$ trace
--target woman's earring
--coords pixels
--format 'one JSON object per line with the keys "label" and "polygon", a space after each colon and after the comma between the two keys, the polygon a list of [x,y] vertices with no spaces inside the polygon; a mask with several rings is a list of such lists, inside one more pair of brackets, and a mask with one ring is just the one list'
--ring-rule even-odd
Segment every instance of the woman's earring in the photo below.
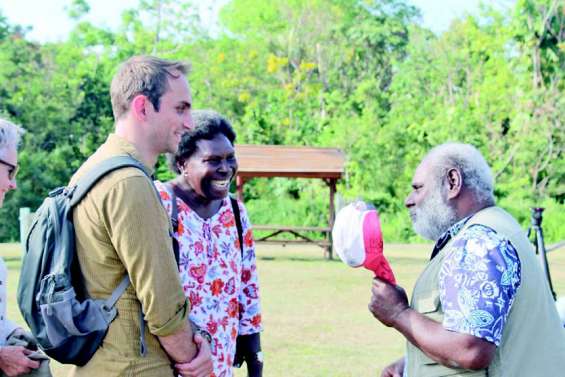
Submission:
{"label": "woman's earring", "polygon": [[185,169],[184,168],[184,164],[177,163],[177,167],[181,175],[186,177],[187,175],[187,173]]}

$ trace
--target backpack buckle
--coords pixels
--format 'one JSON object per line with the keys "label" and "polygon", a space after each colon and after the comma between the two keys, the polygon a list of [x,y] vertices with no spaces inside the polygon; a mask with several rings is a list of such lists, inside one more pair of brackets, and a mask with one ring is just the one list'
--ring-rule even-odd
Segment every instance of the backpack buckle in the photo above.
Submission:
{"label": "backpack buckle", "polygon": [[54,197],[59,195],[64,192],[66,188],[64,187],[58,187],[49,192],[48,196],[50,197]]}
{"label": "backpack buckle", "polygon": [[70,199],[73,195],[76,190],[77,186],[78,185],[75,185],[71,187],[66,187],[64,193],[65,196]]}

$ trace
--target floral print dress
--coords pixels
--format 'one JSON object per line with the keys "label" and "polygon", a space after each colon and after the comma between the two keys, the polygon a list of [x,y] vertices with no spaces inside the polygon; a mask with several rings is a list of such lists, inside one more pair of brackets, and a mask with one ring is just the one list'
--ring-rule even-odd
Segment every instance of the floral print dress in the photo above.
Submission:
{"label": "floral print dress", "polygon": [[[235,220],[230,199],[224,198],[219,211],[209,219],[203,219],[182,200],[177,197],[178,231],[175,235],[179,244],[179,273],[184,292],[191,304],[190,318],[196,325],[210,333],[213,340],[211,349],[213,358],[214,371],[211,377],[228,377],[233,375],[232,366],[235,352],[237,334],[245,335],[261,332],[262,326],[254,242],[251,228],[245,208],[242,203],[238,201],[244,242],[242,256]],[[170,192],[162,182],[156,182],[163,204],[170,216],[172,212]]]}

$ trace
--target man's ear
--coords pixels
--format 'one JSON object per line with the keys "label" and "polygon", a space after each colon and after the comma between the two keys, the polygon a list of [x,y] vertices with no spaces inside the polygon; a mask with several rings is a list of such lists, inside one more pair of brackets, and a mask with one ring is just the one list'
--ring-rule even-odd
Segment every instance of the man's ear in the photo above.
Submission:
{"label": "man's ear", "polygon": [[452,199],[458,196],[461,192],[462,188],[463,178],[460,171],[456,168],[452,168],[448,170],[446,175],[447,185],[447,198]]}
{"label": "man's ear", "polygon": [[147,109],[146,108],[149,102],[147,98],[143,95],[139,94],[141,95],[136,95],[131,102],[131,110],[136,120],[144,121],[146,118]]}

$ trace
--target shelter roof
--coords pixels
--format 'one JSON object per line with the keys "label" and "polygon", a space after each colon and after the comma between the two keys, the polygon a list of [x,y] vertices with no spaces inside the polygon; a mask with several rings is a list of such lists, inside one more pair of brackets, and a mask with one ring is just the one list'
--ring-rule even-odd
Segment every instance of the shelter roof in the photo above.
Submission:
{"label": "shelter roof", "polygon": [[344,171],[345,159],[343,152],[339,149],[335,148],[300,147],[291,146],[269,145],[235,145],[239,168],[238,174],[241,178],[262,177],[284,177],[307,178],[337,179],[341,178]]}

